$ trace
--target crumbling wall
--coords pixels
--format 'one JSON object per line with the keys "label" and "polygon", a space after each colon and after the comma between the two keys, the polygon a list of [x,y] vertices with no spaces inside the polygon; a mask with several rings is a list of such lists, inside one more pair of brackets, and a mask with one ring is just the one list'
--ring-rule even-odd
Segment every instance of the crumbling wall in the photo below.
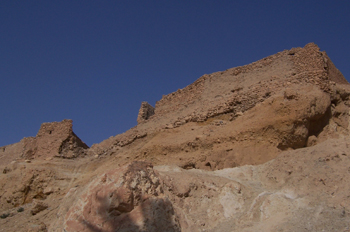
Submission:
{"label": "crumbling wall", "polygon": [[36,139],[36,144],[37,150],[34,155],[38,157],[43,156],[52,156],[66,158],[74,158],[80,155],[84,152],[83,149],[87,149],[88,147],[73,131],[72,126],[73,128],[72,120],[67,120],[67,119],[60,122],[43,123],[40,128],[35,139]]}
{"label": "crumbling wall", "polygon": [[346,84],[348,83],[341,73],[333,64],[325,52],[321,52],[318,46],[314,43],[310,43],[301,48],[294,48],[277,53],[250,64],[203,76],[193,83],[186,87],[170,94],[163,96],[161,100],[156,103],[155,114],[158,117],[165,117],[169,119],[169,123],[167,127],[172,128],[190,121],[204,121],[211,117],[222,114],[232,113],[233,116],[252,108],[258,103],[263,101],[281,88],[285,88],[292,84],[299,84],[303,83],[316,85],[320,89],[326,92],[331,93],[331,82]]}
{"label": "crumbling wall", "polygon": [[321,52],[319,47],[313,43],[309,43],[303,48],[294,48],[290,50],[289,54],[294,64],[295,72],[293,76],[294,79],[308,83],[314,84],[320,87],[323,91],[330,92],[330,81],[332,81],[341,84],[349,84],[342,74],[334,65],[330,59],[325,52]]}
{"label": "crumbling wall", "polygon": [[153,115],[154,115],[154,107],[149,104],[149,103],[144,101],[144,102],[141,103],[141,105],[137,119],[138,124],[143,122],[147,120]]}
{"label": "crumbling wall", "polygon": [[157,115],[163,115],[168,113],[171,112],[177,111],[185,106],[188,106],[198,101],[202,92],[204,88],[205,81],[208,77],[208,75],[204,75],[197,80],[193,83],[186,87],[182,89],[177,90],[177,91],[167,95],[164,95],[160,101],[156,102],[155,113]]}
{"label": "crumbling wall", "polygon": [[0,155],[7,157],[11,157],[11,161],[18,158],[29,159],[41,158],[43,159],[53,157],[70,158],[74,158],[79,156],[85,154],[85,150],[89,147],[73,132],[72,125],[72,120],[64,120],[60,122],[43,123],[40,128],[36,136],[37,137],[28,137],[24,138],[18,143],[5,146],[0,148]]}
{"label": "crumbling wall", "polygon": [[324,53],[325,61],[327,65],[326,67],[327,73],[328,71],[329,78],[330,80],[340,84],[349,84],[348,82],[343,75],[335,66],[331,60],[327,55],[325,51]]}

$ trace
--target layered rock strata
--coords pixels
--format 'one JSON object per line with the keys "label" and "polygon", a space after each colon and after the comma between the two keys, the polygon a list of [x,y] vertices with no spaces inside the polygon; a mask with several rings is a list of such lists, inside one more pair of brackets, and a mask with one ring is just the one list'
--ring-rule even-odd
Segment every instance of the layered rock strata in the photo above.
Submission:
{"label": "layered rock strata", "polygon": [[71,120],[43,124],[36,137],[24,139],[18,143],[0,148],[0,210],[0,230],[9,231],[216,231],[348,231],[350,216],[350,172],[349,145],[350,85],[324,52],[312,43],[302,48],[295,48],[278,53],[248,65],[202,76],[193,84],[163,97],[154,108],[143,102],[138,117],[138,125],[124,133],[110,138],[89,148],[73,133]]}

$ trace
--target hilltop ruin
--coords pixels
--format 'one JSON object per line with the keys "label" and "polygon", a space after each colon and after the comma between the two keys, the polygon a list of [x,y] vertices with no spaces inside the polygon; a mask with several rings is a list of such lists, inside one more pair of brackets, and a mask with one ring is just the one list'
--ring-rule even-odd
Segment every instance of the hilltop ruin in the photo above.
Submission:
{"label": "hilltop ruin", "polygon": [[144,231],[335,231],[348,231],[350,218],[350,153],[349,149],[350,143],[350,85],[325,52],[320,51],[317,45],[311,43],[303,47],[283,51],[250,64],[210,74],[205,74],[189,86],[164,96],[153,107],[146,102],[142,103],[137,119],[137,125],[124,133],[109,138],[88,148],[73,132],[71,120],[43,124],[35,137],[25,138],[18,143],[0,148],[0,209],[0,227],[7,231]]}

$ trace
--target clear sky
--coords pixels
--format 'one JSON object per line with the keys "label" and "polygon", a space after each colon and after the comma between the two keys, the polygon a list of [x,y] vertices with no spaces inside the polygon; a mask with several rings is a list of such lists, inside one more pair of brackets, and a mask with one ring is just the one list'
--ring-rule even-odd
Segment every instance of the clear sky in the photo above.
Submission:
{"label": "clear sky", "polygon": [[314,42],[329,55],[333,62],[349,81],[350,77],[350,1],[297,0],[289,1],[274,0],[240,1],[222,1],[190,0],[186,1],[118,0],[95,1],[89,0],[1,0],[0,8],[0,146],[18,142],[24,137],[35,136],[42,123],[72,119],[75,133],[90,146],[110,137],[123,132],[136,125],[136,120],[141,101],[147,101],[153,105],[164,95],[173,92],[190,84],[204,74],[247,64],[286,49],[301,47],[310,42]]}

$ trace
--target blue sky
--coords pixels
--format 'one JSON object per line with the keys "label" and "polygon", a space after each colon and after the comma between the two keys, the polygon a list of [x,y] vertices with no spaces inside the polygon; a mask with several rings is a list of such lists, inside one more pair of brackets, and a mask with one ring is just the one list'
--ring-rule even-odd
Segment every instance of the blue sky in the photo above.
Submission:
{"label": "blue sky", "polygon": [[349,81],[350,75],[350,1],[298,1],[262,1],[209,1],[203,0],[191,1],[119,1],[63,0],[37,1],[1,0],[0,8],[0,146],[18,142],[24,137],[35,136],[42,122],[60,121],[64,119],[73,119],[74,131],[88,146],[123,132],[136,125],[137,114],[142,101],[147,101],[153,105],[164,95],[173,92],[190,84],[204,74],[247,64],[286,49],[301,47],[310,42],[314,42],[329,55],[333,62]]}

